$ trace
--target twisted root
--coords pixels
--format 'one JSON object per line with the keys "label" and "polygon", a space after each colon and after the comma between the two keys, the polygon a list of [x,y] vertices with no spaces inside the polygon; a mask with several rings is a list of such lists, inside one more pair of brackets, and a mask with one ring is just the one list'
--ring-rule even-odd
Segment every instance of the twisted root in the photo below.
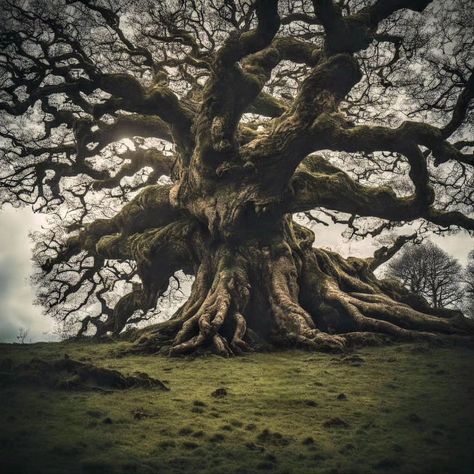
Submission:
{"label": "twisted root", "polygon": [[[138,350],[146,346],[155,350],[162,346],[169,355],[179,355],[210,350],[222,356],[237,355],[257,349],[255,342],[258,337],[274,345],[297,347],[318,351],[342,351],[356,343],[369,344],[385,339],[413,340],[472,342],[474,322],[462,317],[446,318],[424,313],[385,293],[375,276],[357,259],[345,260],[328,252],[314,249],[298,254],[291,245],[281,242],[275,246],[238,250],[221,247],[212,258],[202,262],[194,282],[190,298],[171,320],[159,325],[139,340]],[[331,320],[328,325],[328,313]]]}

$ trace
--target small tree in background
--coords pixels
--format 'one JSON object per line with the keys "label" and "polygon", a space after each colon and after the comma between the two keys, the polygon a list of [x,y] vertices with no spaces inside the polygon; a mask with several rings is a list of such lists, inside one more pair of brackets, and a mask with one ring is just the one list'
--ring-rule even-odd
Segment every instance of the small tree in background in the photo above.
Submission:
{"label": "small tree in background", "polygon": [[464,285],[465,283],[464,292],[465,305],[464,309],[467,316],[474,318],[474,249],[469,254],[468,259],[468,263],[464,272]]}
{"label": "small tree in background", "polygon": [[[19,344],[25,344],[28,342],[27,340],[29,332],[28,328],[20,327],[17,335],[16,338]],[[31,342],[31,339],[28,341]]]}
{"label": "small tree in background", "polygon": [[419,245],[413,244],[409,246],[387,266],[390,275],[400,280],[403,285],[412,292],[425,298],[435,308],[450,308],[459,306],[463,298],[461,285],[462,277],[462,268],[460,264],[443,250],[431,242]]}

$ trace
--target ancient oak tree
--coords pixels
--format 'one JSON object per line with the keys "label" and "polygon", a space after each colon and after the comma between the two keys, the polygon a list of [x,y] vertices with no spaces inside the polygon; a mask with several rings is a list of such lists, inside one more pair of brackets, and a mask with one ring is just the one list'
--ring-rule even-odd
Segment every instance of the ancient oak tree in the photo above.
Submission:
{"label": "ancient oak tree", "polygon": [[312,246],[316,235],[304,224],[322,220],[346,223],[354,235],[379,234],[407,222],[438,232],[474,229],[472,214],[472,98],[474,94],[472,20],[470,1],[374,0],[155,0],[2,0],[1,51],[1,200],[50,214],[49,225],[37,239],[36,257],[42,273],[37,277],[40,301],[61,321],[72,321],[80,335],[95,327],[98,335],[119,334],[126,325],[144,319],[160,298],[177,289],[177,272],[194,277],[190,296],[168,321],[137,331],[136,349],[175,355],[210,350],[225,356],[273,345],[330,350],[384,336],[403,339],[470,339],[472,324],[456,312],[434,308],[393,281],[378,280],[372,272],[404,243],[403,236],[368,259],[349,258]]}

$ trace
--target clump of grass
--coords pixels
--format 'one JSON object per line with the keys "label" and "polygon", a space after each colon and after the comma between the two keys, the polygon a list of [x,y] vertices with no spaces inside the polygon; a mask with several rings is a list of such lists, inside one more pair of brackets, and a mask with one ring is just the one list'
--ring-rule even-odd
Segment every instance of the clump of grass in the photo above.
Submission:
{"label": "clump of grass", "polygon": [[279,446],[287,446],[290,442],[289,438],[285,437],[281,433],[275,432],[272,433],[269,429],[264,429],[257,437],[257,441],[261,443]]}

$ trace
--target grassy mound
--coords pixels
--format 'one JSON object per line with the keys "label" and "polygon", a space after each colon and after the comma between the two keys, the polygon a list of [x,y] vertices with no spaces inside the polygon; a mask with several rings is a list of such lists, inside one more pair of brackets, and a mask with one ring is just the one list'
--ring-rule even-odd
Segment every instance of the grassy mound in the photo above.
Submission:
{"label": "grassy mound", "polygon": [[240,474],[260,472],[350,474],[382,473],[471,474],[474,470],[474,381],[473,377],[474,351],[464,348],[435,348],[406,345],[366,348],[349,355],[314,354],[296,351],[254,355],[228,360],[211,356],[195,359],[171,359],[155,356],[116,356],[125,344],[50,343],[30,345],[0,345],[0,374],[8,366],[27,363],[33,358],[48,360],[62,358],[67,353],[70,358],[131,375],[139,371],[164,382],[170,391],[142,388],[100,391],[88,390],[70,391],[63,388],[29,384],[3,383],[0,387],[0,456],[3,473],[231,473]]}

